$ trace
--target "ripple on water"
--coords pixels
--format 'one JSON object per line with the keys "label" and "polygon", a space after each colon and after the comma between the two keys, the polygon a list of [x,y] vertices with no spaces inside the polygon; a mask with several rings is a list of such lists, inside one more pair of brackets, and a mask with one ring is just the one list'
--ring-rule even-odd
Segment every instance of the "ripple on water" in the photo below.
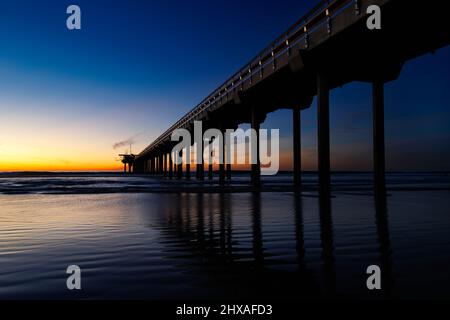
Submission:
{"label": "ripple on water", "polygon": [[[214,194],[134,194],[38,195],[0,195],[0,298],[128,298],[263,297],[311,297],[329,294],[370,296],[365,288],[365,269],[370,264],[379,264],[393,278],[388,280],[392,296],[417,297],[425,295],[449,297],[450,280],[446,272],[450,266],[450,232],[449,198],[444,191],[395,191],[387,198],[387,207],[376,208],[371,195],[337,193],[328,206],[320,203],[318,198],[286,192]],[[76,264],[82,268],[83,293],[72,293],[65,288],[67,265]],[[425,276],[417,281],[417,273]],[[433,283],[443,284],[437,288]]]}

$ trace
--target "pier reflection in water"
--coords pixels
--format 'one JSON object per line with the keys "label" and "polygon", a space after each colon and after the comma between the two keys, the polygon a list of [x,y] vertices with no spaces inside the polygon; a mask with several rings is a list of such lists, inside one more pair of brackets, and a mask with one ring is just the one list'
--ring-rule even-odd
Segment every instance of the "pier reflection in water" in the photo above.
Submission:
{"label": "pier reflection in water", "polygon": [[[378,298],[449,298],[450,279],[448,271],[450,267],[450,200],[447,190],[391,191],[388,197],[375,199],[371,193],[342,190],[333,192],[332,197],[320,197],[314,192],[296,192],[170,193],[36,195],[32,194],[1,196],[0,237],[0,298],[147,298],[151,299],[242,298],[344,298],[349,297]],[[67,265],[78,264],[83,272],[83,291],[78,293],[69,292],[65,287]],[[366,268],[371,265],[379,265],[382,273],[382,291],[368,291]]]}
{"label": "pier reflection in water", "polygon": [[[351,292],[345,292],[347,285],[342,286],[343,292],[338,290],[333,224],[332,203],[334,198],[311,195],[305,196],[298,192],[282,194],[253,192],[244,194],[225,193],[219,194],[183,194],[171,195],[172,201],[165,209],[164,215],[167,225],[163,234],[171,239],[175,236],[185,241],[176,243],[183,246],[174,250],[178,254],[182,251],[191,259],[198,259],[196,265],[201,267],[201,272],[210,278],[218,292],[222,291],[223,297],[268,297],[272,298],[321,297],[334,297],[342,293],[351,295]],[[376,229],[376,235],[369,236],[378,243],[367,244],[367,238],[363,238],[360,244],[354,243],[355,248],[350,248],[349,260],[355,255],[365,256],[369,264],[355,264],[351,267],[359,270],[359,277],[352,279],[349,288],[359,287],[358,295],[365,293],[367,297],[389,295],[392,287],[389,232],[386,197],[376,199],[372,219],[373,226],[362,226],[364,230]],[[379,265],[382,270],[382,291],[375,294],[366,289],[366,268],[371,264]],[[304,202],[309,210],[306,217],[308,225],[305,229]],[[190,270],[190,265],[180,265],[186,270]],[[290,200],[291,204],[284,202]]]}
{"label": "pier reflection in water", "polygon": [[389,232],[389,225],[388,212],[387,199],[386,195],[375,196],[375,210],[376,216],[375,220],[377,229],[377,237],[379,248],[380,261],[379,265],[382,271],[382,279],[381,277],[382,288],[385,296],[388,297],[391,295],[394,282],[392,275],[392,269],[391,254],[392,256],[391,248]]}

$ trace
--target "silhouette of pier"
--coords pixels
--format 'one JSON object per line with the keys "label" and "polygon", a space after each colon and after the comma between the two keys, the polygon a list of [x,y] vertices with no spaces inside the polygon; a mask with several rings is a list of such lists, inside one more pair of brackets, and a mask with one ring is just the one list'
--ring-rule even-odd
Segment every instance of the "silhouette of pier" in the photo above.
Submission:
{"label": "silhouette of pier", "polygon": [[127,171],[127,167],[128,167],[128,171],[130,174],[133,170],[134,163],[135,159],[136,156],[133,154],[119,154],[120,158],[121,156],[121,161],[124,165],[124,173],[128,172]]}
{"label": "silhouette of pier", "polygon": [[[294,182],[296,187],[301,187],[301,111],[311,106],[313,98],[317,97],[318,168],[320,191],[324,194],[330,193],[330,107],[329,94],[332,89],[354,81],[362,81],[372,84],[374,184],[376,193],[385,193],[384,89],[384,83],[397,79],[405,62],[450,44],[450,30],[446,10],[439,10],[443,3],[436,0],[406,3],[398,0],[336,0],[332,1],[322,1],[296,23],[202,101],[157,138],[134,159],[134,172],[155,174],[172,177],[191,179],[190,164],[174,166],[171,151],[176,142],[170,141],[173,130],[184,128],[193,133],[194,121],[202,121],[203,128],[236,129],[240,124],[250,123],[252,128],[257,130],[268,114],[280,109],[291,109],[293,116],[293,138]],[[367,8],[371,5],[378,5],[381,9],[381,30],[370,30],[367,26]],[[219,166],[219,179],[221,183],[231,178],[231,162]],[[257,163],[252,165],[251,182],[257,187],[260,182],[259,154]],[[197,164],[196,178],[202,181],[205,177],[203,164]]]}

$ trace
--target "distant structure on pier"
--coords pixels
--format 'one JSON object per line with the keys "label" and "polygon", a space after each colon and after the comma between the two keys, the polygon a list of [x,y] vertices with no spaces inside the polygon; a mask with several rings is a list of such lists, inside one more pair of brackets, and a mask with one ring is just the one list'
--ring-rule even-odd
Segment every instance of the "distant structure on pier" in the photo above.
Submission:
{"label": "distant structure on pier", "polygon": [[128,167],[128,173],[129,171],[131,173],[133,169],[135,158],[136,156],[133,154],[119,154],[120,158],[121,156],[121,161],[124,165],[124,173],[126,173],[127,171],[127,165]]}

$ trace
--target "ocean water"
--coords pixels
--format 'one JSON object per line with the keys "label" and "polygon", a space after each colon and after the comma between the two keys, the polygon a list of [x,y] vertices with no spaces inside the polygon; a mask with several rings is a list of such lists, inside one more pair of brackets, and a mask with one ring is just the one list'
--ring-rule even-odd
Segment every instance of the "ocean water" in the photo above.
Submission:
{"label": "ocean water", "polygon": [[[217,181],[200,183],[129,175],[96,173],[76,174],[5,174],[0,174],[0,299],[103,299],[226,299],[249,298],[289,299],[352,298],[374,299],[419,298],[450,298],[450,175],[446,173],[393,173],[388,175],[388,197],[376,201],[371,191],[371,174],[334,174],[332,198],[324,199],[317,196],[315,174],[305,174],[302,193],[291,190],[291,177],[286,174],[263,178],[264,187],[261,192],[251,192],[246,174],[235,174],[229,188],[219,189]],[[368,291],[366,270],[369,265],[378,265],[382,272],[382,290]],[[68,290],[66,286],[68,265],[77,265],[81,268],[82,290]]]}

